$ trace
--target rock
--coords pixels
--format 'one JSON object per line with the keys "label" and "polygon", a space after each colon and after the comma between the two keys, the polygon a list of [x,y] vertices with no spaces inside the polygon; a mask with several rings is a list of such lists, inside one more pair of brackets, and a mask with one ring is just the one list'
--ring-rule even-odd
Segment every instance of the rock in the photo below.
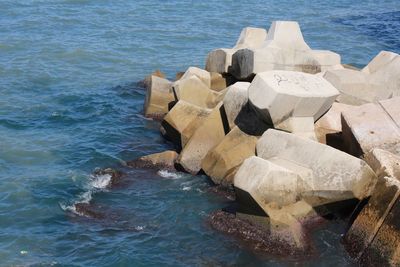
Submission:
{"label": "rock", "polygon": [[229,127],[232,129],[235,125],[235,121],[242,108],[247,104],[248,100],[248,89],[251,83],[245,82],[238,82],[228,87],[228,88],[223,100],[225,110],[229,124]]}
{"label": "rock", "polygon": [[386,99],[400,95],[400,56],[395,53],[385,51],[381,51],[365,68],[360,71],[351,69],[335,70],[329,70],[322,76],[338,89],[342,93],[338,99],[339,102],[354,105],[360,105]]}
{"label": "rock", "polygon": [[187,70],[180,79],[180,80],[184,80],[189,78],[193,76],[195,76],[201,80],[204,84],[205,85],[209,88],[211,87],[211,76],[209,72],[205,70],[195,67],[189,67]]}
{"label": "rock", "polygon": [[381,149],[376,148],[372,150],[365,155],[364,159],[369,165],[376,174],[380,177],[384,177],[386,176],[395,178],[400,179],[400,157],[389,152]]}
{"label": "rock", "polygon": [[112,168],[108,168],[104,169],[96,169],[93,174],[94,177],[105,176],[105,175],[110,176],[110,179],[106,187],[109,188],[111,188],[119,184],[120,183],[123,176],[123,173],[120,171],[116,170]]}
{"label": "rock", "polygon": [[341,120],[341,113],[354,107],[350,105],[334,102],[328,112],[325,113],[315,124],[315,130],[317,138],[319,142],[325,144],[330,144],[327,141],[327,137],[331,136],[334,134],[341,133],[342,129]]}
{"label": "rock", "polygon": [[[287,169],[286,174],[289,178],[290,183],[277,183],[275,189],[279,194],[278,185],[283,191],[288,186],[292,186],[290,190],[294,190],[297,185],[297,190],[283,197],[279,201],[283,203],[290,203],[295,197],[300,198],[314,207],[326,204],[354,198],[361,200],[369,196],[376,182],[376,175],[366,163],[362,160],[349,155],[343,152],[311,140],[300,138],[292,134],[270,129],[264,133],[262,137],[258,140],[256,150],[258,156],[270,162],[269,167],[276,169],[280,168]],[[235,178],[235,185],[240,182],[241,189],[246,190],[249,185],[247,180],[255,181],[250,174],[253,168],[248,168],[247,176],[240,176],[239,173],[246,173],[239,170]],[[264,178],[273,181],[278,178],[272,175]],[[298,178],[294,178],[294,174],[301,178],[301,182],[294,183]],[[263,198],[269,198],[265,190]],[[247,168],[244,163],[241,168]]]}
{"label": "rock", "polygon": [[175,99],[173,94],[172,87],[172,83],[165,79],[155,76],[151,76],[150,81],[147,88],[145,101],[144,108],[144,112],[146,117],[158,118],[162,118],[168,111],[168,104]]}
{"label": "rock", "polygon": [[362,266],[375,266],[379,265],[386,266],[400,266],[400,226],[398,218],[400,215],[400,203],[399,199],[400,193],[400,182],[396,179],[392,177],[383,177],[378,183],[367,205],[362,209],[346,234],[343,241],[346,249],[352,257],[356,259]]}
{"label": "rock", "polygon": [[185,75],[184,75],[179,81],[175,82],[173,88],[176,100],[183,100],[185,101],[203,108],[212,108],[216,106],[216,104],[222,100],[224,95],[224,91],[218,92],[212,90],[204,84],[205,83],[199,79],[195,74],[185,79]]}
{"label": "rock", "polygon": [[225,186],[231,186],[233,182],[233,175],[229,175],[247,158],[255,154],[255,149],[257,138],[244,133],[237,127],[235,127],[225,136],[219,144],[209,151],[202,161],[202,168],[206,174],[210,177],[215,184],[221,184]]}
{"label": "rock", "polygon": [[200,126],[204,119],[208,117],[211,111],[212,110],[201,108],[180,99],[165,117],[161,124],[161,131],[165,138],[172,141],[177,147],[179,151],[184,147],[187,141],[191,136],[198,126]]}
{"label": "rock", "polygon": [[395,154],[400,155],[400,131],[399,127],[400,123],[399,109],[400,101],[400,97],[396,97],[388,100],[381,101],[377,104],[371,103],[367,104],[342,112],[342,131],[343,141],[348,153],[358,157],[368,152],[374,148],[380,148],[386,150]]}
{"label": "rock", "polygon": [[258,73],[273,70],[281,70],[300,71],[310,73],[317,73],[329,69],[343,68],[340,63],[340,56],[330,51],[313,50],[305,43],[298,23],[293,21],[274,21],[271,26],[267,37],[263,45],[257,48],[249,48],[241,49],[235,52],[232,57],[232,66],[229,72],[233,74],[237,79],[246,79]]}
{"label": "rock", "polygon": [[175,151],[165,151],[163,152],[157,153],[141,157],[135,160],[127,162],[127,166],[135,168],[147,168],[162,169],[175,170],[174,165],[178,155]]}
{"label": "rock", "polygon": [[256,48],[261,46],[264,42],[267,36],[267,30],[260,28],[247,27],[242,30],[239,38],[236,44],[232,49],[228,49],[224,48],[214,50],[208,54],[205,69],[211,72],[223,73],[227,73],[232,61],[232,56],[238,49],[247,48]]}
{"label": "rock", "polygon": [[220,102],[203,121],[197,128],[194,132],[189,140],[186,144],[179,156],[178,161],[177,161],[184,170],[192,174],[196,174],[200,171],[201,167],[201,163],[204,158],[211,149],[222,141],[225,135],[225,129],[230,130],[227,127],[227,122],[223,122],[221,116],[221,112],[222,102]]}
{"label": "rock", "polygon": [[289,71],[268,71],[256,75],[248,90],[249,94],[249,101],[256,110],[262,120],[276,128],[297,133],[306,132],[314,132],[313,123],[325,113],[330,107],[339,93],[333,86],[320,77],[313,75],[304,73]]}
{"label": "rock", "polygon": [[214,72],[211,72],[210,75],[211,79],[211,83],[210,88],[211,89],[218,92],[223,90],[227,88],[228,86],[228,82],[226,78],[222,75],[218,73]]}

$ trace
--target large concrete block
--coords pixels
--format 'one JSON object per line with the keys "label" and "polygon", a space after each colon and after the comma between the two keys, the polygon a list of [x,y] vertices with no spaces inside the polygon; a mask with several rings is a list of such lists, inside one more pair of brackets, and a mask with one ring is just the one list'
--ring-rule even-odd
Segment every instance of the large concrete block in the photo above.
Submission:
{"label": "large concrete block", "polygon": [[172,83],[165,79],[153,75],[148,79],[146,91],[146,95],[144,107],[144,112],[146,117],[161,118],[168,112],[168,104],[173,101],[174,101],[174,97],[172,89]]}
{"label": "large concrete block", "polygon": [[232,129],[235,125],[235,120],[242,109],[248,101],[248,89],[251,83],[245,82],[236,82],[236,83],[228,87],[225,95],[223,101],[224,107],[227,117],[229,123],[229,127]]}
{"label": "large concrete block", "polygon": [[233,48],[222,48],[211,51],[207,56],[206,65],[205,69],[211,72],[226,73],[231,65],[232,61],[232,56],[238,49],[249,48],[257,48],[261,46],[264,42],[266,38],[267,34],[267,30],[260,28],[247,27],[242,30],[238,40],[236,44]]}
{"label": "large concrete block", "polygon": [[332,134],[337,134],[342,131],[341,118],[341,113],[354,107],[350,105],[334,102],[328,112],[325,113],[315,124],[315,131],[317,139],[320,143],[327,144],[327,137],[334,135]]}
{"label": "large concrete block", "polygon": [[211,76],[209,72],[205,70],[195,67],[189,67],[180,79],[180,80],[184,80],[189,78],[193,76],[195,76],[198,78],[209,88],[211,87]]}
{"label": "large concrete block", "polygon": [[349,69],[337,70],[329,70],[322,76],[339,90],[341,94],[338,99],[339,102],[354,105],[361,105],[366,103],[375,102],[400,95],[400,56],[395,53],[385,51],[381,51],[362,71]]}
{"label": "large concrete block", "polygon": [[193,75],[186,78],[183,77],[178,81],[174,83],[173,88],[174,93],[177,100],[183,100],[185,101],[203,108],[212,108],[216,106],[216,104],[222,100],[224,95],[225,91],[218,92],[213,90],[206,86],[202,80],[195,75]]}
{"label": "large concrete block", "polygon": [[183,169],[192,174],[197,174],[201,169],[201,163],[204,158],[210,150],[222,141],[225,135],[226,122],[222,122],[221,113],[222,102],[220,102],[211,112],[198,127],[194,132],[190,138],[181,152],[177,162],[181,165]]}
{"label": "large concrete block", "polygon": [[291,117],[312,117],[314,121],[323,115],[330,107],[339,93],[332,85],[320,77],[313,75],[304,73],[289,71],[270,71],[257,74],[249,88],[249,99],[251,103],[266,122],[278,128],[279,124]]}
{"label": "large concrete block", "polygon": [[[376,175],[366,163],[362,160],[323,144],[310,140],[298,137],[292,134],[271,129],[265,132],[258,142],[256,147],[257,155],[262,158],[301,175],[300,176],[304,184],[310,186],[303,192],[301,192],[301,198],[311,205],[316,206],[323,205],[329,203],[355,198],[362,199],[369,196],[376,182]],[[301,172],[297,170],[300,168],[310,170]]]}
{"label": "large concrete block", "polygon": [[398,112],[400,101],[400,97],[396,97],[388,100],[381,101],[377,104],[371,103],[356,107],[353,108],[342,113],[342,133],[345,146],[350,154],[357,156],[360,156],[368,152],[374,148],[380,148],[391,152],[400,156],[400,131],[399,127],[400,123]]}
{"label": "large concrete block", "polygon": [[323,51],[319,50],[313,51],[305,42],[298,23],[294,21],[274,21],[271,26],[267,37],[263,45],[258,48],[249,48],[241,49],[235,52],[232,57],[232,67],[230,71],[237,79],[246,79],[255,74],[271,70],[284,70],[299,71],[311,73],[316,73],[333,68],[342,68],[339,55],[330,51]]}
{"label": "large concrete block", "polygon": [[161,124],[161,131],[164,136],[168,139],[172,141],[178,148],[180,150],[184,147],[187,141],[191,136],[198,126],[200,126],[203,120],[208,117],[211,111],[210,109],[205,109],[189,103],[180,99],[168,113],[164,118]]}
{"label": "large concrete block", "polygon": [[379,177],[384,177],[386,176],[395,178],[400,179],[400,156],[396,155],[384,150],[376,148],[367,153],[364,157],[364,159]]}
{"label": "large concrete block", "polygon": [[211,177],[212,181],[217,184],[221,184],[225,186],[230,186],[233,182],[231,179],[235,176],[230,174],[239,166],[240,166],[245,159],[255,154],[255,149],[257,138],[253,136],[248,135],[241,131],[238,127],[234,127],[223,139],[220,143],[208,152],[206,156],[202,161],[202,168],[207,175]]}
{"label": "large concrete block", "polygon": [[379,181],[375,188],[371,197],[367,204],[363,208],[354,221],[344,238],[344,245],[349,254],[364,266],[374,266],[378,265],[389,266],[400,266],[400,260],[399,254],[400,248],[400,226],[398,218],[400,215],[400,203],[399,199],[400,193],[400,184],[398,180],[392,177],[382,177]]}

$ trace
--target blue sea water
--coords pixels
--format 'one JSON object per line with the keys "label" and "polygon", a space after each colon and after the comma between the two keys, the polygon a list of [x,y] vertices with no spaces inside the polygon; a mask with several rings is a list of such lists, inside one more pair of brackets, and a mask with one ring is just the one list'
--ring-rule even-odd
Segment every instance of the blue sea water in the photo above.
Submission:
{"label": "blue sea water", "polygon": [[[209,187],[206,177],[163,175],[143,170],[131,170],[123,185],[111,190],[104,188],[103,180],[90,175],[96,168],[120,165],[123,161],[171,148],[158,134],[159,123],[143,118],[142,113],[144,93],[135,83],[154,70],[161,69],[172,79],[177,71],[183,71],[190,65],[203,67],[207,52],[215,48],[233,46],[242,28],[246,26],[268,27],[272,20],[296,20],[300,22],[306,41],[314,48],[332,50],[341,54],[343,62],[363,66],[382,49],[400,53],[400,4],[398,0],[376,1],[321,0],[311,1],[184,1],[30,0],[0,0],[0,266],[225,266],[229,265],[264,266],[308,265],[313,266],[344,266],[352,264],[338,241],[344,226],[336,222],[315,232],[319,255],[307,261],[299,262],[271,257],[254,252],[233,238],[215,231],[206,224],[207,214],[226,205],[228,200],[207,191]],[[72,203],[89,200],[107,216],[102,219],[92,219],[80,216],[73,212]]]}

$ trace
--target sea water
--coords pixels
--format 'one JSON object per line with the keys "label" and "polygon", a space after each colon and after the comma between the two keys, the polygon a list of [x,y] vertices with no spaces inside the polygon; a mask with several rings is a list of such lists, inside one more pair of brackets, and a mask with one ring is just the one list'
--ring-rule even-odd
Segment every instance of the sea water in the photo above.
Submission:
{"label": "sea water", "polygon": [[[275,258],[251,250],[238,240],[215,231],[207,223],[207,214],[228,205],[229,200],[208,191],[210,186],[206,177],[145,170],[129,170],[120,187],[108,188],[110,176],[92,174],[96,168],[117,167],[127,160],[172,148],[159,134],[159,124],[142,116],[143,104],[145,92],[135,83],[157,68],[163,70],[170,79],[190,66],[204,67],[206,53],[215,48],[233,46],[242,28],[246,26],[269,27],[272,20],[296,20],[300,22],[305,39],[312,48],[332,50],[341,54],[343,62],[362,67],[382,49],[400,53],[400,4],[398,0],[386,1],[287,1],[190,1],[24,0],[1,0],[0,5],[0,266],[212,266],[219,265],[274,266],[301,265],[324,266],[343,266],[352,264],[339,242],[344,225],[335,222],[314,232],[319,254],[314,258],[300,262],[284,258]],[[89,218],[74,210],[74,204],[89,202],[103,215],[98,218]]]}

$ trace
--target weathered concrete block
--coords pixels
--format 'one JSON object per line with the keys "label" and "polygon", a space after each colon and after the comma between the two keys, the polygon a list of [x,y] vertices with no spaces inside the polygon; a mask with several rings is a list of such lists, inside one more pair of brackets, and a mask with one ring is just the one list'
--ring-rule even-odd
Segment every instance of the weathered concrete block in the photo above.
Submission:
{"label": "weathered concrete block", "polygon": [[255,74],[271,70],[284,70],[299,71],[311,73],[316,73],[333,68],[342,68],[339,55],[329,51],[324,51],[318,50],[314,51],[305,43],[298,23],[293,21],[274,21],[271,26],[267,37],[264,43],[261,47],[255,49],[249,48],[241,49],[235,52],[232,57],[232,67],[230,71],[237,79],[246,79]]}
{"label": "weathered concrete block", "polygon": [[315,124],[315,131],[317,139],[320,143],[327,144],[327,135],[330,135],[339,133],[342,131],[341,118],[341,113],[354,107],[350,105],[334,102],[328,112],[325,113]]}
{"label": "weathered concrete block", "polygon": [[267,31],[265,29],[259,28],[245,27],[242,31],[236,44],[233,48],[229,49],[225,48],[217,49],[210,52],[207,57],[205,69],[211,72],[224,73],[228,72],[228,68],[231,66],[232,60],[232,56],[238,49],[249,48],[256,48],[261,46],[265,40],[267,35]]}
{"label": "weathered concrete block", "polygon": [[147,84],[145,101],[144,108],[145,117],[162,118],[168,111],[168,104],[173,101],[174,101],[174,97],[172,89],[172,83],[166,79],[162,78],[152,75]]}
{"label": "weathered concrete block", "polygon": [[279,128],[279,124],[291,117],[312,117],[314,121],[323,115],[330,107],[339,93],[333,86],[323,79],[314,75],[304,73],[289,71],[270,71],[257,74],[249,88],[249,99],[251,103],[256,109],[264,121]]}
{"label": "weathered concrete block", "polygon": [[338,70],[329,70],[322,76],[338,89],[342,93],[338,99],[339,102],[354,105],[361,105],[366,103],[375,102],[400,95],[400,56],[395,53],[385,51],[381,51],[362,71],[348,69]]}
{"label": "weathered concrete block", "polygon": [[355,107],[342,113],[342,132],[344,144],[347,148],[349,153],[356,156],[360,156],[368,152],[374,148],[380,148],[391,152],[400,156],[400,131],[399,127],[400,123],[400,119],[398,113],[400,102],[400,97],[396,97],[388,100],[381,101],[377,104],[370,103]]}
{"label": "weathered concrete block", "polygon": [[197,174],[201,169],[201,163],[204,158],[211,149],[222,141],[225,135],[226,122],[222,122],[221,113],[222,102],[220,102],[211,112],[198,127],[194,132],[189,140],[186,144],[179,157],[177,162],[188,172],[193,174]]}
{"label": "weathered concrete block", "polygon": [[351,256],[364,266],[374,266],[379,264],[385,266],[398,266],[400,263],[399,250],[400,252],[400,226],[398,218],[400,214],[400,204],[399,200],[400,192],[400,184],[397,179],[390,177],[383,177],[378,183],[367,205],[362,209],[346,234],[344,238],[344,245]]}
{"label": "weathered concrete block", "polygon": [[174,170],[174,165],[176,160],[178,156],[177,152],[168,150],[170,151],[166,151],[149,155],[144,156],[139,158],[135,160],[129,161],[127,162],[127,166],[131,167],[140,168],[148,168],[165,169]]}
{"label": "weathered concrete block", "polygon": [[202,122],[210,114],[211,110],[202,108],[184,101],[180,99],[168,113],[164,118],[161,124],[161,131],[164,136],[171,141],[177,146],[178,150],[181,150],[185,145],[187,141],[193,133]]}
{"label": "weathered concrete block", "polygon": [[204,84],[205,83],[199,79],[197,75],[193,75],[186,78],[182,77],[179,81],[175,82],[173,86],[173,91],[175,96],[177,100],[183,100],[185,101],[203,108],[212,108],[216,106],[216,104],[222,100],[225,92],[224,91],[218,92],[212,90]]}
{"label": "weathered concrete block", "polygon": [[232,129],[236,125],[235,120],[242,109],[248,101],[248,89],[251,83],[245,82],[238,82],[228,87],[228,88],[223,100],[225,110],[229,124],[229,127]]}
{"label": "weathered concrete block", "polygon": [[384,177],[386,176],[395,178],[400,179],[400,156],[396,155],[384,150],[376,148],[367,153],[364,157],[364,159],[374,171],[378,177]]}
{"label": "weathered concrete block", "polygon": [[301,193],[301,198],[311,205],[316,206],[353,198],[362,199],[369,196],[376,182],[376,175],[366,163],[362,160],[330,147],[311,140],[300,138],[292,134],[270,129],[265,132],[258,142],[256,147],[257,155],[280,166],[291,170],[300,175],[304,184],[310,187]]}
{"label": "weathered concrete block", "polygon": [[228,175],[235,169],[247,158],[255,154],[255,149],[257,138],[253,136],[248,135],[241,131],[238,127],[234,127],[222,140],[219,144],[209,151],[202,161],[202,168],[207,175],[211,178],[214,183],[226,186],[232,185],[233,181],[232,182],[233,175]]}
{"label": "weathered concrete block", "polygon": [[184,80],[189,78],[193,76],[195,76],[198,78],[209,88],[211,87],[211,76],[209,72],[205,70],[195,67],[189,67],[187,70],[180,79],[180,80]]}

